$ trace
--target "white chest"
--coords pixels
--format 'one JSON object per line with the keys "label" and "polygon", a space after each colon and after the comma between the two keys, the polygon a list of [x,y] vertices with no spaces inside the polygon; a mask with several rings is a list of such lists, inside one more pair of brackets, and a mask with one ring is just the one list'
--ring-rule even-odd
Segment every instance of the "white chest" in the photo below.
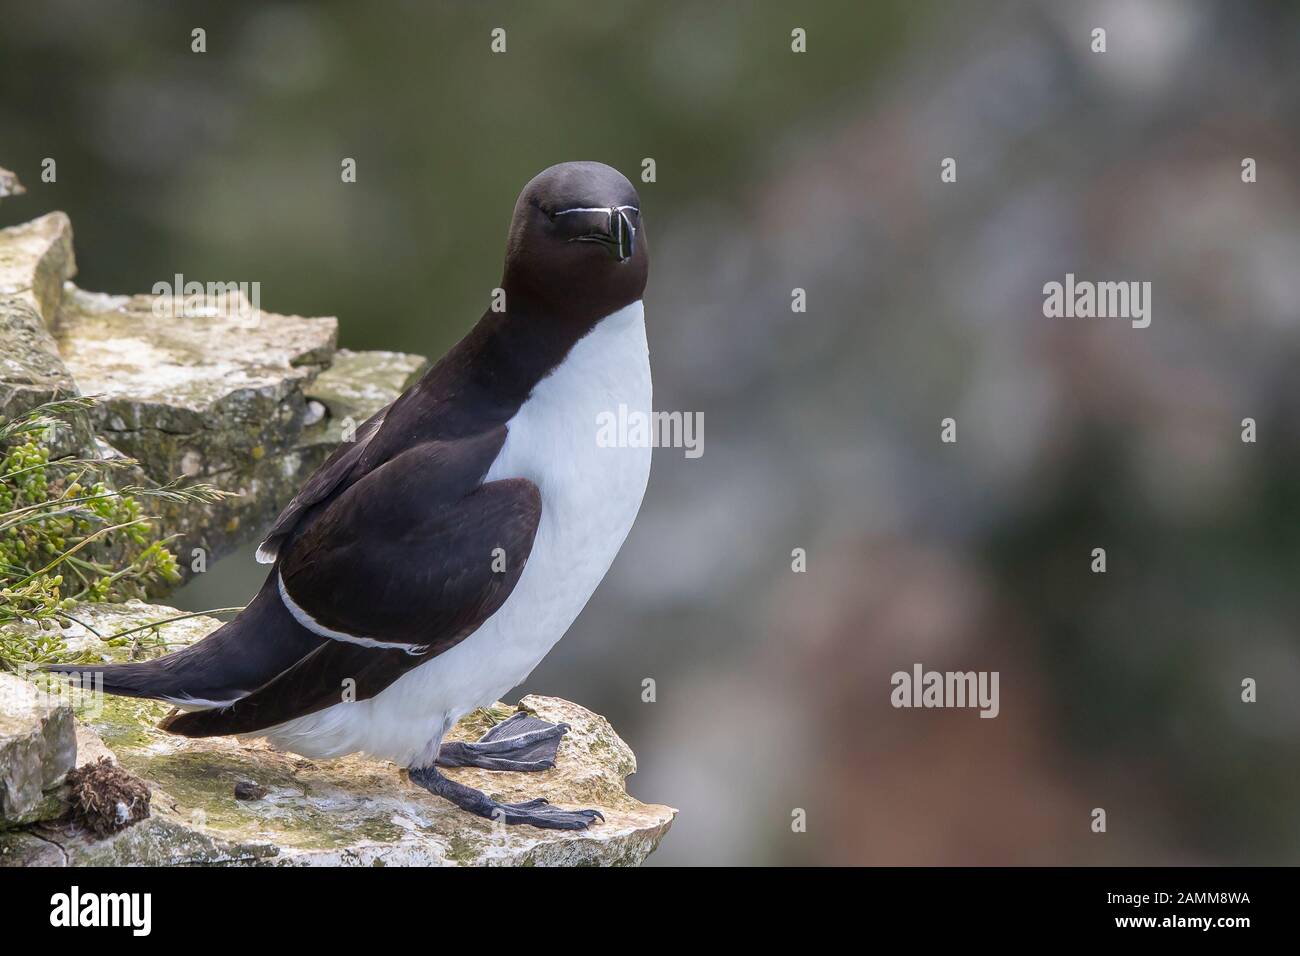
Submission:
{"label": "white chest", "polygon": [[407,765],[430,759],[444,730],[470,710],[494,701],[523,680],[569,628],[608,571],[634,521],[648,481],[651,447],[611,447],[598,439],[602,415],[651,411],[652,391],[642,304],[637,302],[603,319],[538,386],[508,425],[508,437],[485,479],[528,478],[540,489],[542,512],[532,551],[517,584],[500,610],[463,642],[409,672],[373,699],[335,707],[277,728],[270,736],[275,743],[309,756],[333,756],[360,750]]}
{"label": "white chest", "polygon": [[[532,551],[520,580],[501,611],[463,645],[467,655],[482,653],[493,662],[488,685],[482,691],[490,701],[522,680],[564,634],[608,571],[635,519],[647,485],[651,455],[650,447],[611,447],[598,439],[601,418],[620,411],[651,413],[652,389],[642,307],[639,301],[608,317],[574,347],[564,363],[538,386],[510,424],[506,441],[486,480],[520,477],[533,481],[541,492],[542,514]],[[482,634],[481,644],[466,647]]]}

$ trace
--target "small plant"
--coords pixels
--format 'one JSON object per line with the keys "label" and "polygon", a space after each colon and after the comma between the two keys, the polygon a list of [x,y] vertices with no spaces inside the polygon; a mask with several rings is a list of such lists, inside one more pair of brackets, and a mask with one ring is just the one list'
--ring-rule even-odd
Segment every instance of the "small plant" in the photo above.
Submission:
{"label": "small plant", "polygon": [[[180,485],[176,481],[154,488],[130,484],[115,488],[107,479],[110,472],[122,472],[137,464],[129,458],[52,457],[50,446],[57,429],[68,427],[62,417],[94,406],[93,398],[75,398],[48,403],[0,425],[0,668],[18,671],[32,664],[88,662],[90,654],[69,652],[57,625],[76,620],[70,613],[79,602],[116,601],[146,596],[149,586],[181,580],[176,560],[168,547],[174,536],[156,538],[156,517],[145,514],[141,499],[204,503],[219,500],[225,493],[207,484]],[[20,622],[44,624],[32,637],[30,627],[20,633],[12,626]]]}

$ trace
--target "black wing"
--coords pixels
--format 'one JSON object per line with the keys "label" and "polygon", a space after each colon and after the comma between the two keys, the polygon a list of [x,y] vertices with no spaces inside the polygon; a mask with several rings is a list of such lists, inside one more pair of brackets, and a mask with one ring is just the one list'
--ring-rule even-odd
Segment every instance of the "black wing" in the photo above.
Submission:
{"label": "black wing", "polygon": [[355,430],[354,441],[341,443],[311,476],[280,514],[257,549],[257,559],[259,563],[269,564],[274,562],[282,545],[308,510],[325,499],[349,480],[371,439],[379,430],[393,405],[383,408]]}
{"label": "black wing", "polygon": [[345,686],[359,700],[375,696],[400,676],[465,639],[502,606],[513,589],[527,561],[541,516],[539,489],[525,478],[480,482],[504,440],[504,427],[475,438],[419,445],[367,474],[327,503],[309,527],[295,534],[277,564],[281,590],[298,622],[326,638],[319,646],[245,697],[226,707],[175,715],[163,723],[164,729],[191,736],[254,732],[342,702]]}

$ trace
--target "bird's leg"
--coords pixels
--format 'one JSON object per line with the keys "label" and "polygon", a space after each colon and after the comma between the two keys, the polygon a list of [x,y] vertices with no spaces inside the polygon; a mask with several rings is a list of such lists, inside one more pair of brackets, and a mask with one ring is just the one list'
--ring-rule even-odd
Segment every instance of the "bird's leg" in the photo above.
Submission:
{"label": "bird's leg", "polygon": [[544,798],[513,804],[502,803],[473,788],[449,779],[438,772],[437,767],[471,766],[491,770],[534,771],[553,768],[560,739],[570,728],[565,724],[552,724],[522,711],[491,728],[477,743],[446,742],[441,745],[434,766],[409,769],[409,776],[412,781],[468,812],[505,824],[527,824],[546,829],[585,829],[598,819],[604,821],[603,815],[597,810],[565,810],[551,806]]}
{"label": "bird's leg", "polygon": [[492,770],[523,771],[538,771],[553,768],[560,739],[569,728],[567,724],[553,724],[521,711],[493,727],[477,742],[444,742],[441,746],[435,764],[441,767],[469,766]]}
{"label": "bird's leg", "polygon": [[412,781],[469,812],[494,821],[509,824],[527,824],[546,829],[580,830],[585,829],[598,819],[604,821],[603,815],[594,809],[571,811],[551,806],[544,798],[513,804],[505,804],[492,799],[483,792],[451,780],[439,773],[436,767],[410,768],[409,776]]}

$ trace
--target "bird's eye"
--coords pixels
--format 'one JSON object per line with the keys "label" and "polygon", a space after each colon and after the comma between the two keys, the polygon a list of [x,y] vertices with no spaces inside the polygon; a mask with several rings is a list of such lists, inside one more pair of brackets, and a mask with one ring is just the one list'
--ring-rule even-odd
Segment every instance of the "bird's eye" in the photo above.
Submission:
{"label": "bird's eye", "polygon": [[610,223],[610,211],[605,208],[574,208],[556,212],[552,217],[561,235],[566,238],[609,233]]}

